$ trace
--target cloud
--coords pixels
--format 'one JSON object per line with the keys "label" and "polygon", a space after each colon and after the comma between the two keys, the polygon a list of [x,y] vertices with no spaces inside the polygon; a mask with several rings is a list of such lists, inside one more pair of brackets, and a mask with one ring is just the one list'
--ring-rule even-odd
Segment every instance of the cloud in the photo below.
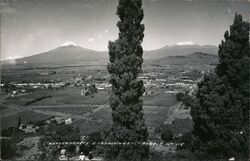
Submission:
{"label": "cloud", "polygon": [[89,42],[93,42],[95,40],[93,38],[89,38],[88,41]]}
{"label": "cloud", "polygon": [[16,55],[12,56],[8,56],[7,55],[6,60],[11,60],[21,58],[20,56]]}
{"label": "cloud", "polygon": [[186,41],[182,42],[177,42],[177,45],[194,45],[195,43],[191,41]]}

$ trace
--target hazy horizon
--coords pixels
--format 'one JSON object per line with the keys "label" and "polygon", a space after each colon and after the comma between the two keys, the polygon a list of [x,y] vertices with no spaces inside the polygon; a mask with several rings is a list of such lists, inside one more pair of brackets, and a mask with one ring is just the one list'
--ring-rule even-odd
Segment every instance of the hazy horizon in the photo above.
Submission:
{"label": "hazy horizon", "polygon": [[[48,51],[57,47],[65,42],[71,41],[84,48],[100,51],[107,51],[108,43],[109,40],[114,41],[118,36],[118,29],[116,24],[119,19],[116,13],[117,0],[94,1],[88,0],[77,1],[69,0],[55,0],[47,1],[43,0],[33,1],[23,0],[25,1],[1,1],[1,60],[15,58],[25,57]],[[145,51],[158,49],[167,45],[173,45],[177,44],[182,45],[188,44],[209,45],[218,45],[223,38],[224,33],[233,22],[235,11],[242,15],[244,20],[249,19],[248,2],[234,2],[230,1],[226,2],[202,1],[155,1],[147,0],[143,2],[144,14],[143,24],[145,24],[144,40],[142,45]]]}

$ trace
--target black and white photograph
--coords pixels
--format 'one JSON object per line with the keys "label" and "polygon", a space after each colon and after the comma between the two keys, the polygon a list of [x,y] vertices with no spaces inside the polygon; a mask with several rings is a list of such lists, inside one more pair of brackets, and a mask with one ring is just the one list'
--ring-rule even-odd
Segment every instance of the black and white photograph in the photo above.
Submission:
{"label": "black and white photograph", "polygon": [[5,161],[249,161],[250,143],[249,126],[250,80],[250,45],[249,38],[250,0],[244,0],[0,0],[0,152],[0,160]]}

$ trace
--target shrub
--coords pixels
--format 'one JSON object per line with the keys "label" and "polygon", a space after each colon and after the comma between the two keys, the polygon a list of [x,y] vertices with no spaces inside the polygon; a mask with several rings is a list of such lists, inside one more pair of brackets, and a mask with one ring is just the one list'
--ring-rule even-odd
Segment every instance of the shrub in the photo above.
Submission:
{"label": "shrub", "polygon": [[186,95],[184,93],[180,92],[176,94],[176,100],[178,101],[182,101],[182,98]]}
{"label": "shrub", "polygon": [[164,142],[168,142],[172,140],[173,138],[173,131],[167,126],[163,126],[161,130],[161,138]]}
{"label": "shrub", "polygon": [[15,157],[16,155],[17,157],[16,148],[16,143],[9,139],[2,139],[1,142],[1,159],[11,159]]}

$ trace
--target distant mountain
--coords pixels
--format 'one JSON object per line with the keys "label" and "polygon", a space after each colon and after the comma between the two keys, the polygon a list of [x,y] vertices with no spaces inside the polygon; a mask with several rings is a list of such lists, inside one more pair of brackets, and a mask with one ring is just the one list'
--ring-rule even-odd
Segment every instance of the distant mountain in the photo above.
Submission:
{"label": "distant mountain", "polygon": [[213,45],[206,45],[202,46],[198,45],[175,45],[171,46],[166,46],[162,48],[156,50],[148,51],[144,53],[144,59],[155,59],[162,58],[168,56],[175,56],[186,55],[197,52],[206,53],[210,54],[217,55],[218,49],[218,47]]}
{"label": "distant mountain", "polygon": [[107,53],[105,52],[100,52],[83,48],[74,44],[70,43],[64,43],[64,44],[55,49],[45,52],[16,60],[15,63],[16,64],[37,65],[61,65],[76,64],[84,62],[98,62],[102,61],[107,62],[108,58]]}
{"label": "distant mountain", "polygon": [[[84,48],[79,46],[72,42],[67,42],[54,49],[49,51],[34,55],[14,60],[7,60],[0,63],[2,64],[6,64],[29,65],[37,65],[41,66],[54,65],[66,65],[84,63],[89,62],[93,62],[98,63],[107,64],[108,60],[108,51],[100,52]],[[155,59],[159,59],[163,58],[164,59],[168,56],[183,56],[196,52],[212,54],[213,55],[217,55],[217,47],[209,45],[204,46],[194,45],[175,45],[173,46],[167,46],[156,50],[150,51],[145,51],[143,56],[145,61]],[[171,59],[171,57],[168,57],[167,60]],[[175,58],[175,60],[179,57]]]}
{"label": "distant mountain", "polygon": [[218,63],[218,56],[216,55],[199,52],[196,52],[188,55],[176,56],[169,56],[158,59],[150,60],[146,62],[150,64],[168,65],[214,65]]}

